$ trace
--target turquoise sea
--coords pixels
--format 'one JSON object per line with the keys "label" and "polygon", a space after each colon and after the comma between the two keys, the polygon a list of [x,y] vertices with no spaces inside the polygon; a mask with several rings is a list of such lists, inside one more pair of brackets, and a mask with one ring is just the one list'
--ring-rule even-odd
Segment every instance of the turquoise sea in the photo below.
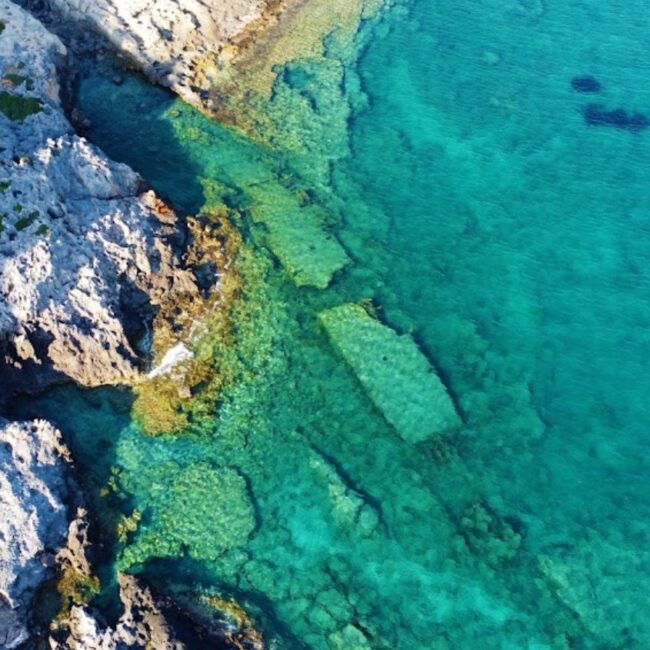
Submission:
{"label": "turquoise sea", "polygon": [[[117,87],[108,72],[90,72],[79,83],[78,107],[92,122],[87,135],[113,157],[129,163],[183,214],[197,213],[206,199],[206,179],[228,206],[250,252],[242,273],[246,286],[234,339],[238,370],[209,420],[183,434],[148,437],[131,421],[128,391],[59,389],[17,409],[54,418],[70,442],[99,522],[137,509],[143,516],[126,543],[117,543],[105,523],[96,533],[105,543],[100,573],[106,590],[96,601],[110,619],[111,573],[117,568],[140,572],[164,594],[200,593],[235,599],[250,612],[272,648],[356,649],[583,649],[650,648],[650,372],[650,64],[650,15],[644,2],[529,0],[406,0],[360,26],[353,57],[329,46],[324,60],[293,62],[279,76],[268,111],[282,112],[287,134],[269,144],[215,123],[133,75]],[[405,442],[331,344],[316,317],[323,309],[361,300],[393,331],[411,336],[449,390],[463,425],[423,442]],[[350,260],[325,289],[297,285],[286,270],[273,222],[254,216],[300,191],[329,215],[320,226],[340,243]],[[295,134],[308,144],[297,149],[286,144]],[[259,183],[271,183],[269,193],[260,199]],[[300,206],[291,227],[307,212]]]}

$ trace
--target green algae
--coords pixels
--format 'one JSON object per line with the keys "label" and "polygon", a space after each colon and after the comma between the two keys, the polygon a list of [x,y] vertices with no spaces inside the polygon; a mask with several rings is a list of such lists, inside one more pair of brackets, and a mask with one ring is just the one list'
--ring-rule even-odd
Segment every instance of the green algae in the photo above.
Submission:
{"label": "green algae", "polygon": [[34,97],[28,97],[18,96],[4,91],[0,91],[0,111],[11,120],[21,122],[31,115],[38,113],[42,110],[42,105],[39,99]]}
{"label": "green algae", "polygon": [[[21,231],[26,229],[35,223],[35,221],[39,218],[40,214],[38,211],[32,211],[27,215],[16,220],[15,224],[14,224],[17,231]],[[19,214],[22,210],[22,205],[19,211],[17,205],[15,209]]]}
{"label": "green algae", "polygon": [[14,88],[24,84],[27,90],[33,90],[34,84],[33,80],[26,76],[11,72],[8,72],[2,77],[3,81],[8,82],[11,88]]}
{"label": "green algae", "polygon": [[352,368],[373,401],[404,439],[410,442],[419,442],[439,433],[459,427],[461,422],[448,392],[426,359],[409,336],[401,336],[372,317],[360,305],[344,305],[320,313],[319,318],[336,348]]}
{"label": "green algae", "polygon": [[178,557],[186,553],[194,560],[213,561],[230,549],[243,545],[255,527],[254,513],[248,497],[245,481],[235,470],[228,468],[216,468],[207,463],[197,462],[183,468],[175,464],[162,465],[159,469],[159,482],[155,484],[151,496],[151,509],[146,513],[148,521],[138,527],[134,543],[126,547],[120,564],[125,570],[152,557]]}
{"label": "green algae", "polygon": [[100,584],[99,579],[95,576],[88,576],[80,572],[72,564],[66,564],[62,570],[57,580],[56,587],[61,603],[60,610],[58,616],[62,617],[69,613],[70,608],[74,606],[84,606],[91,602],[96,595],[100,592]]}

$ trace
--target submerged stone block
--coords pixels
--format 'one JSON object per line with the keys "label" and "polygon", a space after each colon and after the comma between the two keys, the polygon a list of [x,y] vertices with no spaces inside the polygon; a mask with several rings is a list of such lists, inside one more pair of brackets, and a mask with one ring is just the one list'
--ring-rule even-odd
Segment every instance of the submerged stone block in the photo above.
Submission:
{"label": "submerged stone block", "polygon": [[312,286],[323,289],[328,286],[334,273],[344,267],[349,261],[347,254],[336,238],[326,230],[326,216],[323,209],[317,205],[301,206],[296,196],[278,184],[272,183],[251,190],[254,202],[251,212],[254,221],[264,223],[268,229],[268,245],[298,286]]}
{"label": "submerged stone block", "polygon": [[371,316],[359,305],[347,304],[319,313],[319,319],[327,332],[333,345],[353,370],[371,399],[404,440],[411,442],[419,442],[441,432],[460,426],[461,420],[443,383],[411,337],[407,335],[400,335]]}

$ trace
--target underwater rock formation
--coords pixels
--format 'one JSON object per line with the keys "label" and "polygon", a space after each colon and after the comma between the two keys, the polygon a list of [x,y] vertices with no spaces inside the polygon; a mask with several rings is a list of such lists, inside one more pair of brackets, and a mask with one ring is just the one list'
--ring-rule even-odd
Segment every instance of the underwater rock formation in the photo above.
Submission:
{"label": "underwater rock formation", "polygon": [[[601,642],[602,647],[644,647],[650,637],[650,623],[643,593],[643,581],[637,577],[646,574],[650,565],[650,554],[644,549],[631,549],[617,545],[595,531],[586,529],[583,537],[572,540],[570,544],[552,546],[539,556],[540,570],[548,577],[562,602],[577,615],[588,631]],[[630,596],[644,605],[632,608],[628,606]]]}
{"label": "underwater rock formation", "polygon": [[461,420],[449,395],[446,388],[411,337],[398,334],[372,317],[359,305],[348,304],[321,312],[318,317],[333,345],[353,370],[371,399],[404,440],[411,442],[419,442],[441,432],[459,427]]}
{"label": "underwater rock formation", "polygon": [[61,106],[57,72],[67,55],[63,44],[34,18],[8,0],[0,0],[0,11],[6,27],[0,35],[0,73],[4,90],[0,100],[0,293],[0,348],[3,358],[0,368],[0,397],[14,390],[37,390],[57,380],[70,379],[86,386],[129,381],[137,375],[146,346],[146,338],[159,303],[176,292],[197,293],[194,276],[182,267],[179,250],[183,243],[174,214],[149,191],[144,191],[142,179],[125,165],[109,161],[96,147],[74,134]]}
{"label": "underwater rock formation", "polygon": [[250,620],[235,602],[193,595],[179,596],[181,606],[167,598],[159,598],[148,585],[133,575],[119,574],[117,579],[123,611],[116,623],[112,626],[102,625],[100,616],[89,607],[73,606],[67,616],[59,620],[56,631],[49,637],[49,647],[53,650],[119,650],[149,648],[157,650],[184,650],[198,647],[199,643],[206,647],[239,650],[264,650],[265,646],[261,634],[253,628]]}
{"label": "underwater rock formation", "polygon": [[64,504],[69,494],[66,474],[70,460],[69,453],[61,441],[59,432],[43,420],[17,424],[1,420],[0,425],[0,522],[0,575],[0,648],[17,648],[28,636],[27,626],[32,600],[36,591],[42,583],[53,575],[54,555],[65,543],[68,526],[67,508]]}

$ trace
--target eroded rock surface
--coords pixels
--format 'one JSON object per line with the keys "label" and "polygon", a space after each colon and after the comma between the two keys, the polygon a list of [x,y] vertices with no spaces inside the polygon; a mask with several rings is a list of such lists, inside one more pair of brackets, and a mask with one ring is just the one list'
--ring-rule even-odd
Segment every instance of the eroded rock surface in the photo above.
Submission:
{"label": "eroded rock surface", "polygon": [[175,292],[190,294],[197,291],[192,273],[183,270],[178,251],[181,242],[175,216],[150,192],[145,191],[142,179],[127,166],[109,161],[99,149],[75,135],[61,107],[57,70],[64,62],[66,50],[60,41],[31,16],[8,0],[0,0],[0,14],[6,28],[0,34],[0,78],[3,88],[0,99],[0,397],[18,389],[37,390],[54,381],[68,378],[86,386],[129,381],[139,372],[146,336],[158,304]]}
{"label": "eroded rock surface", "polygon": [[151,591],[133,576],[119,574],[120,598],[124,607],[124,611],[115,627],[102,627],[90,609],[78,606],[73,606],[65,623],[66,633],[62,636],[62,640],[50,639],[50,647],[54,650],[120,650],[128,648],[154,648],[158,650],[184,650],[187,646],[176,639]]}
{"label": "eroded rock surface", "polygon": [[68,513],[65,504],[69,491],[66,479],[69,462],[69,453],[61,441],[59,432],[47,422],[15,423],[0,420],[0,544],[0,648],[15,648],[28,637],[27,626],[32,599],[39,586],[53,574],[54,554],[65,543],[68,527]]}
{"label": "eroded rock surface", "polygon": [[50,4],[67,17],[90,24],[120,51],[126,54],[155,81],[172,88],[189,102],[196,103],[200,100],[200,90],[196,86],[197,71],[209,60],[227,59],[229,45],[250,26],[261,18],[272,3],[267,0],[227,0],[220,2],[207,2],[200,0],[179,0],[172,2],[162,2],[151,0],[50,0]]}
{"label": "eroded rock surface", "polygon": [[[216,117],[245,129],[264,126],[254,129],[259,137],[271,127],[264,110],[255,105],[259,99],[269,100],[279,72],[288,62],[300,59],[322,60],[326,47],[323,42],[324,36],[334,34],[343,42],[352,38],[361,20],[370,16],[383,4],[383,0],[178,0],[169,3],[152,0],[45,0],[51,11],[60,14],[51,21],[60,24],[83,26],[77,33],[88,32],[89,27],[113,45],[118,52],[127,57],[152,80],[170,88],[185,100]],[[22,0],[33,3],[37,0]]]}

